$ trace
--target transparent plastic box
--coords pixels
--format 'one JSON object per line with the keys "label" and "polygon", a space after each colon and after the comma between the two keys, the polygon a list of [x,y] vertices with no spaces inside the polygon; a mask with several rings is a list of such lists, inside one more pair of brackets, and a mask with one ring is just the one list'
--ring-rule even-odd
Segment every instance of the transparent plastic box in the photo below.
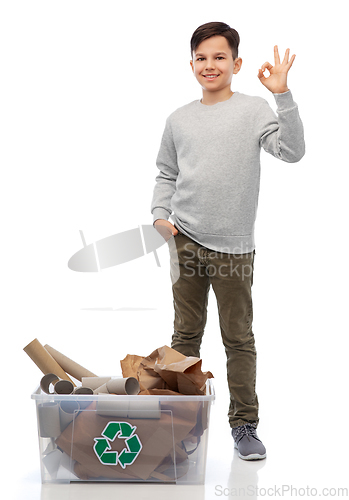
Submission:
{"label": "transparent plastic box", "polygon": [[151,482],[183,484],[204,484],[205,478],[210,412],[215,396],[212,380],[208,379],[206,383],[206,394],[201,396],[183,395],[114,395],[110,394],[86,395],[60,395],[43,393],[39,387],[32,395],[36,403],[42,483],[67,483],[75,481],[95,481]]}

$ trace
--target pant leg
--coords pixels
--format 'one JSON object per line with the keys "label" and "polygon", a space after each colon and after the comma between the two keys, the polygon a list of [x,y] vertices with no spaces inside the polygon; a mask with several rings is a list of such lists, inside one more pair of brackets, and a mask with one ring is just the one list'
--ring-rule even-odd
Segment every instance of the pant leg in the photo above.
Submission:
{"label": "pant leg", "polygon": [[216,296],[219,314],[221,334],[227,357],[227,376],[230,395],[230,403],[228,415],[230,426],[235,427],[248,422],[258,424],[258,411],[259,405],[257,395],[255,391],[256,377],[256,353],[254,335],[252,330],[253,310],[251,289],[253,282],[253,274],[254,252],[238,255],[213,252],[210,260],[209,271],[212,287]]}
{"label": "pant leg", "polygon": [[174,332],[172,338],[171,347],[176,350],[187,356],[193,356],[200,357],[200,348],[207,318],[207,311],[208,297],[210,284],[209,279],[198,257],[200,249],[200,245],[182,233],[178,233],[177,235],[170,239],[169,243],[171,263],[171,273],[174,309]]}

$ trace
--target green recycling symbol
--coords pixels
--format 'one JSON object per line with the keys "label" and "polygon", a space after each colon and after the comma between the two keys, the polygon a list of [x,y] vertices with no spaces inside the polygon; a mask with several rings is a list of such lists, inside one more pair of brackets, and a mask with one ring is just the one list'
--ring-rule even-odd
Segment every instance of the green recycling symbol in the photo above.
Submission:
{"label": "green recycling symbol", "polygon": [[[137,458],[142,448],[142,445],[136,433],[134,433],[137,427],[136,426],[132,426],[127,422],[122,422],[110,421],[106,426],[101,434],[103,437],[94,438],[95,443],[93,449],[99,460],[104,465],[116,465],[119,463],[124,470],[127,465],[131,465]],[[116,437],[125,440],[126,447],[119,453],[116,451],[111,451],[111,447],[110,442],[113,442]]]}

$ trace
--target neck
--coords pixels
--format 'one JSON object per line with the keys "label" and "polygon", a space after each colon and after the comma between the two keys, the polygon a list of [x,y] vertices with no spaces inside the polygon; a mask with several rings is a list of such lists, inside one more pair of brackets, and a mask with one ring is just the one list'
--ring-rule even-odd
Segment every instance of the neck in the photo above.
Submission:
{"label": "neck", "polygon": [[232,92],[230,88],[227,88],[214,92],[203,90],[203,98],[201,99],[201,103],[207,105],[213,105],[219,102],[221,102],[230,99],[234,92]]}

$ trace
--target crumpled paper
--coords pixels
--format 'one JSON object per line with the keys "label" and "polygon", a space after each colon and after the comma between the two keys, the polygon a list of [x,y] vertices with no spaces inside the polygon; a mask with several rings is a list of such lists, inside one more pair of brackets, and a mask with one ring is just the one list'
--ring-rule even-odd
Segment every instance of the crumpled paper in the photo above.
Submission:
{"label": "crumpled paper", "polygon": [[173,395],[177,394],[190,395],[206,395],[206,382],[208,378],[213,378],[211,371],[202,372],[201,368],[202,362],[201,358],[190,356],[186,356],[171,348],[165,345],[153,351],[149,356],[145,357],[128,354],[124,359],[120,361],[123,377],[135,377],[139,382],[141,390],[139,395],[157,395],[166,394]]}

